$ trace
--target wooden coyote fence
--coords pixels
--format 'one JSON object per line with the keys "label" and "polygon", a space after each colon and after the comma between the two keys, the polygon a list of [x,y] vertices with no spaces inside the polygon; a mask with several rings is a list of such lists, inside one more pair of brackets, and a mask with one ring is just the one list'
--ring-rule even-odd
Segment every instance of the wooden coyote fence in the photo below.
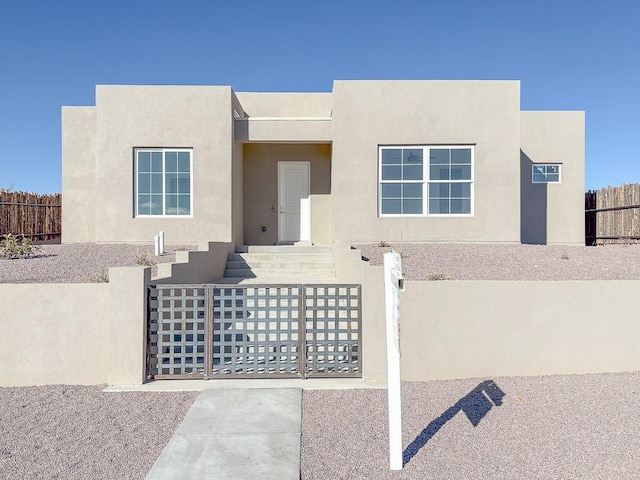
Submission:
{"label": "wooden coyote fence", "polygon": [[624,184],[620,187],[607,187],[597,191],[589,191],[585,193],[585,245],[600,245],[618,243],[640,243],[640,184]]}
{"label": "wooden coyote fence", "polygon": [[0,190],[0,236],[8,234],[24,235],[34,240],[46,240],[61,237],[61,194],[40,194]]}

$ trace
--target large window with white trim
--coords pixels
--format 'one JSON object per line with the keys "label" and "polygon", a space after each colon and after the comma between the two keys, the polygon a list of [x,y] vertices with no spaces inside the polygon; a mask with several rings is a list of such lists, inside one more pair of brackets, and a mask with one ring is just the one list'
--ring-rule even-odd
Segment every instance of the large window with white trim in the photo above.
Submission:
{"label": "large window with white trim", "polygon": [[474,148],[470,146],[381,146],[379,150],[379,216],[473,215],[473,166]]}
{"label": "large window with white trim", "polygon": [[192,208],[192,149],[148,149],[135,149],[136,203],[136,216],[191,216]]}

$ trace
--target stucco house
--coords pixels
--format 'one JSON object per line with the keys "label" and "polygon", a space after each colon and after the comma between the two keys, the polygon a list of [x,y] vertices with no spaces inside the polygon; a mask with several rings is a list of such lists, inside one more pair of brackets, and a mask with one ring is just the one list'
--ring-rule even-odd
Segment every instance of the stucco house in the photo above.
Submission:
{"label": "stucco house", "polygon": [[150,242],[160,229],[172,243],[197,244],[210,241],[247,245],[267,245],[305,241],[313,243],[398,241],[417,242],[491,242],[569,244],[584,244],[584,111],[521,111],[519,81],[335,81],[330,93],[240,93],[227,86],[97,86],[95,106],[62,107],[63,207],[63,242]]}

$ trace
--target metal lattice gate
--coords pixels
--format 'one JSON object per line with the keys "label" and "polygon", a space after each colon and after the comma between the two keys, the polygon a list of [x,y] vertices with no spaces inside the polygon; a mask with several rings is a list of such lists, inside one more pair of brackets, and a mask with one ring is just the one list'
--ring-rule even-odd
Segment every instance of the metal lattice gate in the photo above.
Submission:
{"label": "metal lattice gate", "polygon": [[345,284],[322,284],[317,285],[156,285],[149,288],[148,317],[147,377],[156,379],[169,378],[205,378],[292,377],[303,378],[317,376],[361,377],[361,315],[360,286]]}

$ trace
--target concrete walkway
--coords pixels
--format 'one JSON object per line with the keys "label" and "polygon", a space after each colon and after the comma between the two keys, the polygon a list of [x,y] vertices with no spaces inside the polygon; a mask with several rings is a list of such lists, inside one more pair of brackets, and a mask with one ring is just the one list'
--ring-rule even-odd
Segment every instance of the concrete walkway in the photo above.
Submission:
{"label": "concrete walkway", "polygon": [[206,479],[216,480],[259,479],[298,480],[300,475],[300,450],[302,390],[298,388],[264,388],[260,389],[215,389],[202,391],[147,476],[146,480]]}

